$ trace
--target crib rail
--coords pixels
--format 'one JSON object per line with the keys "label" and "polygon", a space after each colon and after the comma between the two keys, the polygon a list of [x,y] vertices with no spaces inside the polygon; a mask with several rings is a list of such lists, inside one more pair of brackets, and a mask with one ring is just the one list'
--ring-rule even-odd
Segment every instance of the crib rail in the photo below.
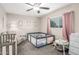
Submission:
{"label": "crib rail", "polygon": [[1,42],[2,44],[7,43],[12,43],[15,39],[15,35],[17,34],[2,34],[1,37]]}

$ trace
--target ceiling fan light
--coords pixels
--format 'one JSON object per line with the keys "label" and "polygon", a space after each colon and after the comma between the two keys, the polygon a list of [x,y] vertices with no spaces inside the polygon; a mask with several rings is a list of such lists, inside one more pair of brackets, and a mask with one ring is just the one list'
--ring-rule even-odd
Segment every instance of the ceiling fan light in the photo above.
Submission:
{"label": "ceiling fan light", "polygon": [[40,12],[38,9],[37,13],[39,14]]}
{"label": "ceiling fan light", "polygon": [[35,7],[32,9],[36,10],[39,10],[39,7]]}

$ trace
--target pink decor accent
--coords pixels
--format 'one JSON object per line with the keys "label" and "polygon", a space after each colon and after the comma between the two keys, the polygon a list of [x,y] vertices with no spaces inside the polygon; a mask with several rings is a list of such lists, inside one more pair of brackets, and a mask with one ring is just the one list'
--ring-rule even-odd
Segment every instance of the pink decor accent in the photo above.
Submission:
{"label": "pink decor accent", "polygon": [[73,31],[72,32],[72,27],[73,15],[73,10],[72,12],[68,12],[63,15],[63,35],[64,39],[65,39],[69,41],[69,36]]}
{"label": "pink decor accent", "polygon": [[47,20],[47,32],[49,35],[51,31],[50,24],[50,17],[48,17]]}

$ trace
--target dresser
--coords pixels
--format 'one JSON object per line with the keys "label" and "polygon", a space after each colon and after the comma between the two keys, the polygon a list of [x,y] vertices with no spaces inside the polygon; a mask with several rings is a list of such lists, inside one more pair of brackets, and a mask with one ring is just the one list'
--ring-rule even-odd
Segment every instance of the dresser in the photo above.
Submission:
{"label": "dresser", "polygon": [[79,55],[79,33],[72,33],[70,36],[69,49],[69,54],[72,55]]}

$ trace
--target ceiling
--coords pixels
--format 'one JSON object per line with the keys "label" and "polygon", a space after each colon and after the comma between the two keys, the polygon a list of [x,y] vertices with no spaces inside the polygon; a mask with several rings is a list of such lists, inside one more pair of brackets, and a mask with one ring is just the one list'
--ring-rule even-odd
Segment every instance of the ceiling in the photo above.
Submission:
{"label": "ceiling", "polygon": [[32,10],[27,12],[26,10],[32,7],[24,3],[3,3],[1,4],[7,13],[10,13],[22,15],[34,16],[39,17],[49,13],[49,12],[54,11],[57,9],[65,6],[69,4],[65,3],[49,3],[43,4],[43,3],[39,6],[44,7],[49,7],[51,9],[48,10],[40,9],[40,13],[38,14],[36,10]]}

